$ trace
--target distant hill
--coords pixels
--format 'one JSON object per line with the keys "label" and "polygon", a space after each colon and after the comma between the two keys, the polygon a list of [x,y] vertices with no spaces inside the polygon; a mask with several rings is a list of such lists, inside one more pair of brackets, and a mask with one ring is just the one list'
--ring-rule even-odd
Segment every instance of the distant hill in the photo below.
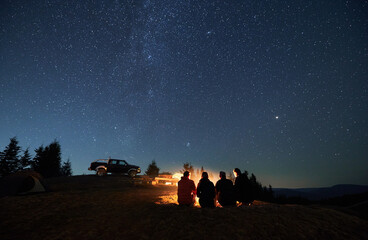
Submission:
{"label": "distant hill", "polygon": [[300,197],[305,198],[311,200],[319,200],[338,197],[345,195],[357,194],[361,193],[368,192],[368,186],[364,185],[342,184],[338,185],[335,185],[331,187],[315,188],[300,188],[296,189],[280,188],[274,188],[275,196],[296,197]]}

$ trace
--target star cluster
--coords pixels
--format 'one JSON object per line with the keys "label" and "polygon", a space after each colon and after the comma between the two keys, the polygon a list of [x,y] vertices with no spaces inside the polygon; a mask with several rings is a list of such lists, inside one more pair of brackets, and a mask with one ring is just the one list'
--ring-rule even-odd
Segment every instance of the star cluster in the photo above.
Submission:
{"label": "star cluster", "polygon": [[75,174],[87,173],[88,164],[94,159],[111,157],[125,159],[145,169],[154,158],[161,170],[178,171],[185,161],[208,169],[230,171],[234,166],[255,173],[263,183],[278,187],[321,186],[343,183],[368,184],[368,129],[367,125],[368,113],[368,5],[367,1],[193,1],[184,0],[72,1],[8,1],[0,2],[0,117],[1,149],[7,144],[10,137],[17,136],[21,145],[32,149],[56,139],[60,141],[64,159],[70,158]]}

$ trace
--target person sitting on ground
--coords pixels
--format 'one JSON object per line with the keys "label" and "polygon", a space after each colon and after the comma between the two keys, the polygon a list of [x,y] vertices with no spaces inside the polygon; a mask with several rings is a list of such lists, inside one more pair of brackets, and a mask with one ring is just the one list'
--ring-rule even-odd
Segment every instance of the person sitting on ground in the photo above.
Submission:
{"label": "person sitting on ground", "polygon": [[244,174],[242,174],[239,168],[235,168],[233,171],[235,177],[235,181],[234,188],[236,201],[237,201],[242,205],[247,205],[249,204],[249,200],[247,198],[247,180],[249,181]]}
{"label": "person sitting on ground", "polygon": [[181,179],[178,183],[178,201],[179,205],[191,206],[194,204],[195,200],[196,188],[194,182],[194,181],[189,179],[189,173],[190,172],[186,171],[183,173],[183,177],[181,177]]}
{"label": "person sitting on ground", "polygon": [[199,203],[202,208],[206,208],[206,207],[210,208],[214,208],[215,207],[214,203],[215,195],[215,189],[214,185],[208,178],[208,174],[207,172],[203,172],[202,175],[202,177],[198,184],[197,189],[197,196],[199,199]]}
{"label": "person sitting on ground", "polygon": [[240,202],[242,206],[243,205],[251,205],[254,200],[254,187],[253,187],[251,182],[248,177],[248,172],[244,170],[244,173],[241,173],[240,169],[236,168],[234,170],[234,174],[236,178],[234,188],[235,188],[236,200]]}
{"label": "person sitting on ground", "polygon": [[217,199],[219,203],[222,207],[229,206],[235,206],[236,204],[236,200],[235,200],[233,184],[231,180],[227,179],[226,180],[226,176],[225,172],[221,171],[219,175],[220,176],[220,180],[217,181],[216,186],[215,185]]}

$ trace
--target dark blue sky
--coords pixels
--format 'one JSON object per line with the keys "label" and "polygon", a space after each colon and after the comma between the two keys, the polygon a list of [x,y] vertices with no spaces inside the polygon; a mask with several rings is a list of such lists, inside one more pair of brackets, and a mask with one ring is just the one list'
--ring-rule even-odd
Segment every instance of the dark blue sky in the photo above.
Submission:
{"label": "dark blue sky", "polygon": [[110,157],[124,159],[145,169],[154,158],[162,170],[177,172],[185,161],[215,171],[224,170],[229,171],[235,167],[255,173],[262,183],[280,187],[302,187],[325,186],[341,183],[368,184],[368,78],[368,1],[247,1],[233,0],[211,1],[169,0],[89,1],[0,1],[0,149],[8,144],[10,137],[17,136],[21,146],[32,150],[55,139],[60,141],[64,160],[71,159],[74,174],[89,173],[87,169],[92,160]]}

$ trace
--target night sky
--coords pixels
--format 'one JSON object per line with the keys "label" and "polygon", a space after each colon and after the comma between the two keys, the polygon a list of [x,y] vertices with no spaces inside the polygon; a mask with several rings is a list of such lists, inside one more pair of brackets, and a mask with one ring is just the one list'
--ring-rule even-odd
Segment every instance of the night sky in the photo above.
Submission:
{"label": "night sky", "polygon": [[154,158],[162,171],[180,171],[184,162],[215,171],[224,170],[229,173],[234,167],[253,172],[264,185],[270,184],[274,187],[317,187],[345,183],[368,184],[368,0],[293,1],[228,0],[214,1],[166,0],[88,1],[11,1],[1,0],[0,8],[0,151],[9,143],[9,138],[17,136],[20,146],[33,150],[43,144],[48,146],[55,138],[61,143],[63,161],[70,158],[74,174],[91,174],[87,169],[91,161],[100,158],[119,158],[140,166],[144,172]]}

